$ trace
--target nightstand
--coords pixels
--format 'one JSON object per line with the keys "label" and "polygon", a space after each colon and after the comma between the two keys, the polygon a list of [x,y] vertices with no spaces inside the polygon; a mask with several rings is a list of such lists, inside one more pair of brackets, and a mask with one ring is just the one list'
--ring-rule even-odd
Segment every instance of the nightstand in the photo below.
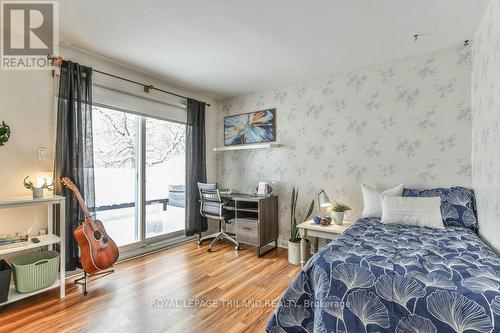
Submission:
{"label": "nightstand", "polygon": [[313,220],[308,220],[298,225],[299,230],[299,234],[301,238],[300,247],[301,255],[301,259],[300,261],[302,268],[306,262],[306,244],[305,237],[308,236],[316,237],[315,246],[315,251],[317,251],[317,239],[321,238],[333,240],[339,235],[343,233],[346,229],[350,227],[353,223],[349,221],[344,221],[342,225],[337,225],[333,223],[329,225],[325,226],[313,223]]}

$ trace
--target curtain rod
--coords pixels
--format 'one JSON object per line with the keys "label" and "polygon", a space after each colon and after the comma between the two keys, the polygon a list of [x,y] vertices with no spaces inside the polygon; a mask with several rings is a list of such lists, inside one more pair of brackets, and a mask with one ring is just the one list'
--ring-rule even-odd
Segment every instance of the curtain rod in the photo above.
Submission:
{"label": "curtain rod", "polygon": [[[153,85],[149,85],[123,77],[112,74],[95,69],[92,69],[94,72],[111,77],[131,83],[142,86],[144,88],[144,92],[148,93],[152,90],[154,90],[168,94],[178,97],[188,99],[188,97],[155,87]],[[54,66],[61,67],[64,59],[59,56],[50,56],[50,55],[46,57],[52,62],[50,63]],[[211,103],[204,102],[209,108]]]}

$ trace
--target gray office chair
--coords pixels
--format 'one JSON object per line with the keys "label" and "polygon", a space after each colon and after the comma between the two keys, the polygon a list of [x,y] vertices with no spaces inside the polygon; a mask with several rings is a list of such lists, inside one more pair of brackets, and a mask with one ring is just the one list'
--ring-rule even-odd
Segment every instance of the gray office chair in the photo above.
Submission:
{"label": "gray office chair", "polygon": [[199,237],[198,244],[200,244],[205,240],[214,238],[208,248],[208,252],[212,252],[212,246],[217,242],[223,239],[227,240],[234,244],[237,251],[240,248],[239,243],[225,232],[225,224],[229,222],[234,215],[231,211],[224,209],[225,201],[222,200],[216,184],[198,183],[198,186],[200,198],[200,214],[204,217],[217,220],[219,224],[219,232],[208,235],[203,237]]}

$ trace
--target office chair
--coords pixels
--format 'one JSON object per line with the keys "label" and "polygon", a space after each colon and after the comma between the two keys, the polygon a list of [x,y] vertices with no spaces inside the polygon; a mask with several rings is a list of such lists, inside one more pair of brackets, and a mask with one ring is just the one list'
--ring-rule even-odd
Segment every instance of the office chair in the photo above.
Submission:
{"label": "office chair", "polygon": [[226,202],[221,199],[217,184],[198,183],[198,186],[200,198],[200,214],[204,217],[213,219],[218,221],[219,225],[219,232],[202,237],[200,236],[197,243],[200,244],[205,240],[214,238],[208,248],[208,252],[212,252],[212,246],[217,242],[223,239],[227,240],[234,244],[237,251],[240,248],[239,243],[225,232],[225,225],[234,215],[232,212],[223,208]]}

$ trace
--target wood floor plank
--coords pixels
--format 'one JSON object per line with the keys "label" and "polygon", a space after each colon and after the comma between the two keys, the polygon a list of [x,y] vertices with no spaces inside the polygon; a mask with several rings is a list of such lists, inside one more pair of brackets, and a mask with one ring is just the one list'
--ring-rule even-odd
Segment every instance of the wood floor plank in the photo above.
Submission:
{"label": "wood floor plank", "polygon": [[114,274],[91,282],[88,296],[82,295],[80,286],[74,285],[71,280],[66,280],[66,297],[63,301],[58,298],[58,288],[12,304],[0,311],[0,332],[41,332],[45,333],[60,332],[135,332],[145,333],[154,332],[236,332],[262,332],[269,317],[274,309],[269,304],[278,300],[287,286],[299,271],[299,267],[288,264],[286,250],[277,249],[260,258],[256,257],[254,248],[243,248],[236,252],[233,246],[223,243],[217,244],[212,253],[206,253],[206,245],[198,246],[196,242],[191,242],[116,265]]}

